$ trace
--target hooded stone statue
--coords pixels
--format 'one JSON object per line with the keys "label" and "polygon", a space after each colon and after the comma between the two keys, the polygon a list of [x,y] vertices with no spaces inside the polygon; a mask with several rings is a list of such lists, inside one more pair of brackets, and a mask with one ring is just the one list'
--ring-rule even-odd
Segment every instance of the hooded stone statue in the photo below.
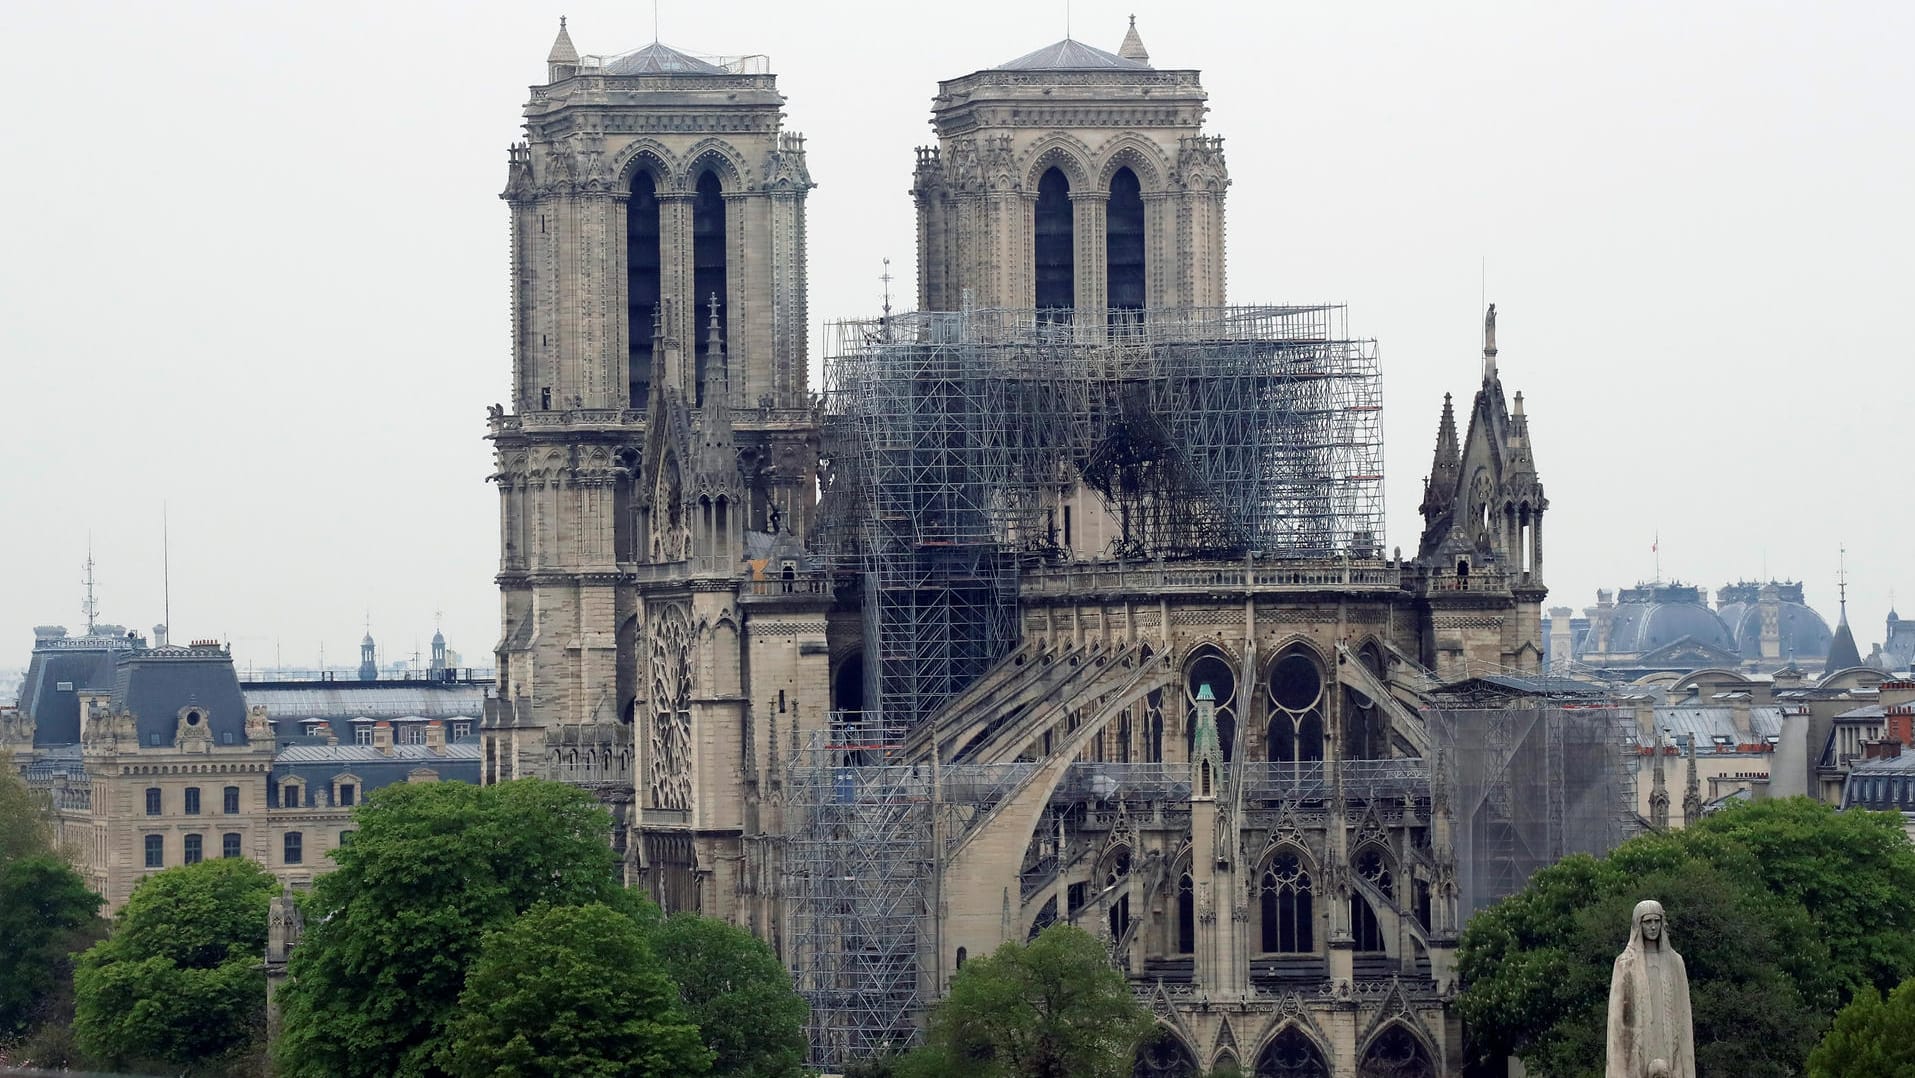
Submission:
{"label": "hooded stone statue", "polygon": [[1625,949],[1615,961],[1608,1006],[1606,1078],[1696,1078],[1689,990],[1684,961],[1671,945],[1661,904],[1647,899],[1635,906],[1631,932]]}

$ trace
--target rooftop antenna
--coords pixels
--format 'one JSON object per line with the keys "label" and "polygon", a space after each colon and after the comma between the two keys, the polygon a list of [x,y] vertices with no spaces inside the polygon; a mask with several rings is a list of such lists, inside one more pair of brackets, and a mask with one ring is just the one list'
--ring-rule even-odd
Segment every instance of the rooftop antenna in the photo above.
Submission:
{"label": "rooftop antenna", "polygon": [[1065,0],[1066,30],[1066,40],[1071,40],[1071,7],[1070,0]]}
{"label": "rooftop antenna", "polygon": [[1655,559],[1655,571],[1654,580],[1659,584],[1663,581],[1660,569],[1659,542],[1659,529],[1658,529],[1652,542],[1652,553]]}
{"label": "rooftop antenna", "polygon": [[95,593],[95,579],[94,572],[95,564],[92,547],[92,536],[89,530],[87,553],[87,557],[83,567],[85,572],[84,582],[86,591],[82,606],[82,610],[86,617],[88,637],[94,634],[98,606]]}
{"label": "rooftop antenna", "polygon": [[660,41],[659,26],[659,0],[653,0],[654,28],[654,45]]}
{"label": "rooftop antenna", "polygon": [[883,284],[883,324],[888,330],[891,314],[891,303],[890,284],[894,276],[889,272],[890,260],[887,256],[882,260],[883,270],[879,278]]}

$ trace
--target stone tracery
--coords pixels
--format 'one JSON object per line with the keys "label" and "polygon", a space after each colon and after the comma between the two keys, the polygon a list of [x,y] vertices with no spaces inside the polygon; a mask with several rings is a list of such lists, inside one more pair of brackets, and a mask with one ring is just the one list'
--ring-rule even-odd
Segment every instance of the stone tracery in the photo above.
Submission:
{"label": "stone tracery", "polygon": [[652,807],[683,811],[692,807],[690,705],[693,684],[688,617],[683,605],[672,604],[663,606],[653,617],[651,629],[651,701],[652,719],[649,740],[649,781]]}

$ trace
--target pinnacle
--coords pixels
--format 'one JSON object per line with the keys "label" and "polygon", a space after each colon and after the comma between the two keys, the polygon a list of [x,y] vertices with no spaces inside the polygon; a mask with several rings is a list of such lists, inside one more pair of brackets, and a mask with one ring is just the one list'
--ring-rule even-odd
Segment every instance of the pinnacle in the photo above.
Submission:
{"label": "pinnacle", "polygon": [[1129,27],[1118,52],[1119,57],[1145,64],[1149,64],[1149,54],[1142,42],[1136,28],[1136,17],[1132,14],[1129,18]]}
{"label": "pinnacle", "polygon": [[548,64],[576,65],[579,61],[579,56],[569,36],[565,17],[561,15],[559,31],[547,59]]}

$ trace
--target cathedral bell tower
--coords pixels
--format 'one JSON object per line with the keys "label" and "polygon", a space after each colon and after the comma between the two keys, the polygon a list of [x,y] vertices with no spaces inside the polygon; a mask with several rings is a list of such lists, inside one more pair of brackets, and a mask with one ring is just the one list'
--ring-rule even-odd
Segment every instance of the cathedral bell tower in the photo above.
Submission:
{"label": "cathedral bell tower", "polygon": [[[723,874],[738,872],[746,802],[767,739],[751,708],[767,692],[791,725],[794,712],[823,720],[825,695],[801,683],[798,640],[815,625],[822,683],[822,592],[794,586],[754,609],[752,548],[802,547],[815,499],[819,418],[807,383],[804,204],[810,187],[802,136],[783,129],[783,100],[765,57],[698,57],[657,42],[621,55],[580,55],[563,22],[547,60],[547,83],[530,88],[522,142],[510,147],[504,195],[511,218],[512,370],[510,404],[493,406],[489,429],[501,502],[499,687],[484,720],[484,782],[535,774],[592,788],[614,811],[628,865],[668,908],[713,908],[716,897],[752,892]],[[778,638],[777,663],[752,657],[752,627]]]}
{"label": "cathedral bell tower", "polygon": [[1154,69],[1133,22],[1117,54],[1069,38],[1000,65],[941,83],[932,110],[938,145],[919,149],[912,192],[918,209],[919,304],[926,311],[956,311],[963,305],[1073,312],[1077,326],[1088,329],[1101,323],[1103,314],[1224,304],[1224,194],[1229,183],[1221,139],[1202,130],[1207,98],[1197,71]]}

